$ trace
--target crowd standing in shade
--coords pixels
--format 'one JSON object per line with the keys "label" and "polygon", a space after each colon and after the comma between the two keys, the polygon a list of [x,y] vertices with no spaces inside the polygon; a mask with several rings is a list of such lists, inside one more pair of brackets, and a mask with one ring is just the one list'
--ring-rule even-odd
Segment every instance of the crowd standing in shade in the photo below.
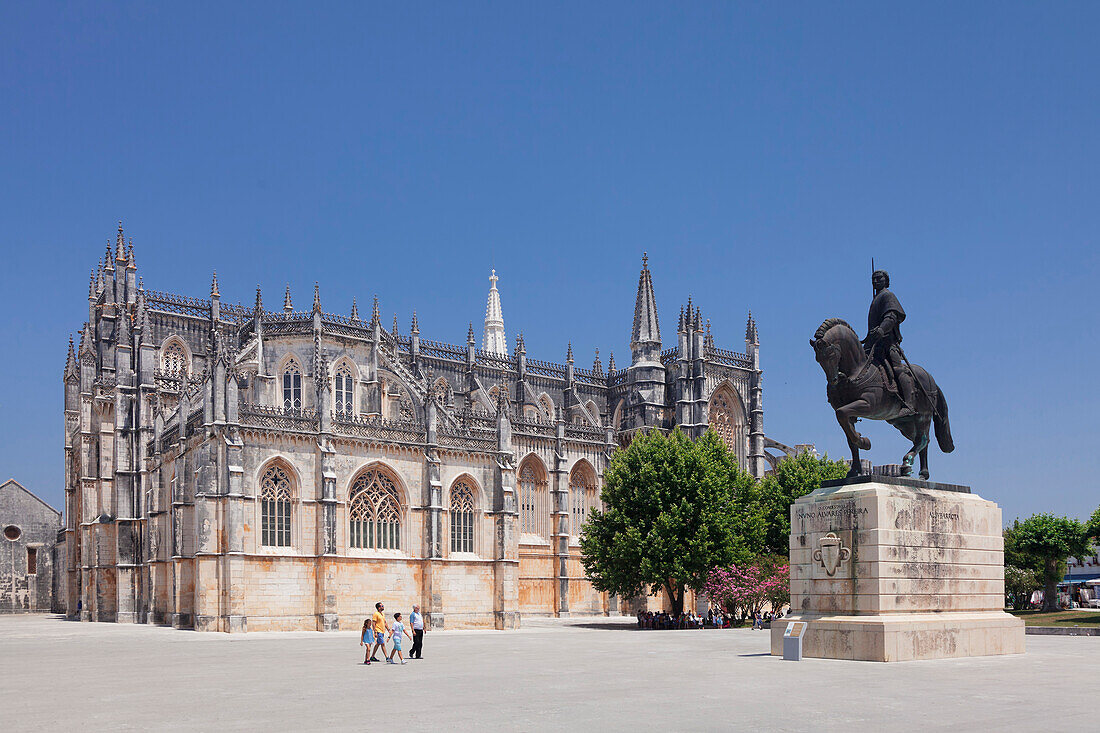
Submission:
{"label": "crowd standing in shade", "polygon": [[[675,614],[664,612],[642,611],[637,616],[638,628],[663,630],[678,629],[730,628],[742,624],[747,619],[735,619],[733,615],[712,609],[704,616],[691,611]],[[782,613],[756,613],[753,619],[753,629],[769,628],[772,620],[784,617]]]}

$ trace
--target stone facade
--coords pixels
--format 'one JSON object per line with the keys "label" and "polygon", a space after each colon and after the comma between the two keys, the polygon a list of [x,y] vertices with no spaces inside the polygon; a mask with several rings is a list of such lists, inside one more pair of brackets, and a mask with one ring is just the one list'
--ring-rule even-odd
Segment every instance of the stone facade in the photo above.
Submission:
{"label": "stone facade", "polygon": [[55,566],[54,549],[61,526],[61,513],[51,507],[12,478],[0,486],[0,603],[0,613],[48,612],[54,610],[55,596],[54,592]]}
{"label": "stone facade", "polygon": [[382,327],[377,297],[369,318],[325,312],[317,287],[310,310],[295,311],[288,288],[280,311],[265,310],[259,288],[253,307],[223,303],[215,276],[208,300],[146,290],[120,228],[115,248],[91,275],[88,317],[75,350],[71,341],[65,371],[66,549],[66,613],[88,620],[155,623],[220,631],[356,628],[380,598],[395,610],[420,603],[431,626],[516,628],[522,615],[615,614],[623,604],[594,590],[584,576],[578,542],[581,524],[597,502],[608,456],[639,430],[681,427],[694,438],[713,426],[757,477],[766,469],[758,334],[750,314],[744,354],[717,348],[700,310],[689,302],[681,310],[675,346],[663,351],[652,280],[646,261],[639,276],[629,366],[576,367],[570,346],[563,364],[528,359],[522,333],[508,355],[496,274],[492,275],[482,349],[477,349],[472,323],[463,346],[423,339],[415,312],[408,333]]}

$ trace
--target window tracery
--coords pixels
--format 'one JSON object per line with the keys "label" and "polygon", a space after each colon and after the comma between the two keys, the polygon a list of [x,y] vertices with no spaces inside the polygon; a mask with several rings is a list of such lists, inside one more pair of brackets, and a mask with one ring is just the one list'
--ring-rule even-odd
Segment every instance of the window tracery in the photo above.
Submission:
{"label": "window tracery", "polygon": [[165,373],[173,376],[182,377],[188,376],[189,370],[189,361],[186,352],[181,343],[177,340],[173,338],[164,348],[162,356],[162,368]]}
{"label": "window tracery", "polygon": [[392,479],[380,470],[369,470],[360,475],[354,483],[350,493],[349,510],[350,532],[350,547],[372,549],[400,549],[400,533],[401,513],[399,493]]}
{"label": "window tracery", "polygon": [[553,401],[546,393],[542,393],[538,398],[539,404],[545,414],[545,417],[553,420],[555,417],[555,409]]}
{"label": "window tracery", "polygon": [[459,481],[452,486],[450,502],[451,552],[455,553],[459,552],[474,553],[474,545],[475,509],[473,491],[465,481]]}
{"label": "window tracery", "polygon": [[296,361],[292,360],[284,366],[282,390],[283,398],[283,406],[285,410],[297,410],[302,408],[301,370]]}
{"label": "window tracery", "polygon": [[717,390],[712,398],[709,410],[709,424],[728,447],[732,451],[741,459],[744,451],[744,424],[739,403],[728,387],[724,386]]}
{"label": "window tracery", "polygon": [[260,486],[261,512],[261,545],[273,547],[289,547],[291,543],[291,518],[292,484],[288,472],[280,465],[274,464],[266,470],[261,479]]}
{"label": "window tracery", "polygon": [[445,377],[441,377],[433,384],[431,391],[433,396],[439,404],[445,405],[450,403],[452,391],[448,382]]}
{"label": "window tracery", "polygon": [[351,371],[346,364],[342,364],[336,371],[335,376],[335,410],[337,414],[350,415],[354,414],[354,381]]}
{"label": "window tracery", "polygon": [[579,537],[584,523],[588,520],[592,509],[596,508],[598,499],[596,481],[593,469],[589,464],[582,462],[573,468],[570,476],[571,534]]}
{"label": "window tracery", "polygon": [[519,476],[519,495],[521,532],[549,539],[550,508],[546,477],[536,459],[528,458],[522,465]]}

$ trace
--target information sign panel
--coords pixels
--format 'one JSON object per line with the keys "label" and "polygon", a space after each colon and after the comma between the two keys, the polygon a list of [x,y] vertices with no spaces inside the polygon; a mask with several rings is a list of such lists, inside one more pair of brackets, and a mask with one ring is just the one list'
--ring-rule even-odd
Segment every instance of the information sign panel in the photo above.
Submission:
{"label": "information sign panel", "polygon": [[802,661],[802,646],[803,638],[808,628],[808,623],[801,621],[793,621],[788,623],[783,636],[783,659],[791,661]]}

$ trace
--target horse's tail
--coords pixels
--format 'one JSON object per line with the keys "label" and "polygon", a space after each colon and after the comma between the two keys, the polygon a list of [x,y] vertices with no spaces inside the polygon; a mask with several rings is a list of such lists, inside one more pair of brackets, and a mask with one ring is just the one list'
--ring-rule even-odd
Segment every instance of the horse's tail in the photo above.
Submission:
{"label": "horse's tail", "polygon": [[951,433],[948,415],[948,406],[942,390],[937,389],[936,404],[936,408],[933,414],[933,419],[936,439],[940,448],[943,453],[951,453],[954,449],[954,445]]}

